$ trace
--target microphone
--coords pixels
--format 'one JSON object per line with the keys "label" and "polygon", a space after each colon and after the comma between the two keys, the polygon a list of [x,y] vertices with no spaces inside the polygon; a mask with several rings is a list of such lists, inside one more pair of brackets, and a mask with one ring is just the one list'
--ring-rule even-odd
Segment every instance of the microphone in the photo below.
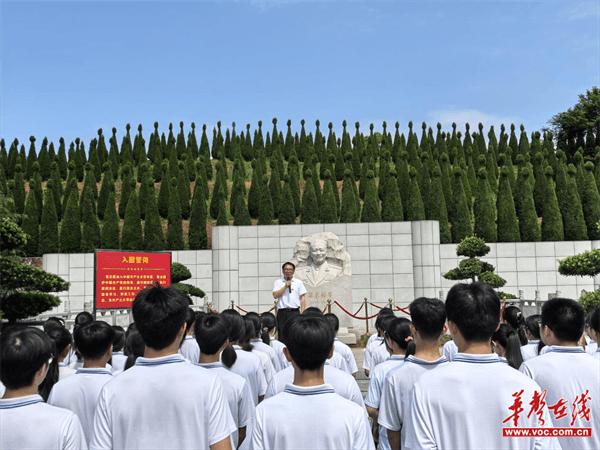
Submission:
{"label": "microphone", "polygon": [[[289,287],[288,285],[288,290],[290,294],[291,292],[291,283]],[[286,281],[290,281],[290,279],[288,278],[286,278]]]}

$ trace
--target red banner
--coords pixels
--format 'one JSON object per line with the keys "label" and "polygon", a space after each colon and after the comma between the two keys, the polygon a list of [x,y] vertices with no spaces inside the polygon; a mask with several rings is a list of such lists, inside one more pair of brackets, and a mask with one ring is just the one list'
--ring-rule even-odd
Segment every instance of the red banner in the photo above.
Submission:
{"label": "red banner", "polygon": [[163,286],[170,286],[171,253],[165,252],[106,251],[105,251],[96,251],[95,256],[95,309],[129,309],[137,293],[147,286],[157,281]]}

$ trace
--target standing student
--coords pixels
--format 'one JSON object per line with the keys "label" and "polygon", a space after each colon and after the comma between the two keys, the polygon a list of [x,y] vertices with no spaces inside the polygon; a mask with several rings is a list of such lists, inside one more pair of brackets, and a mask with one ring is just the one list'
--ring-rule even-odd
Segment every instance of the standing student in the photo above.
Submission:
{"label": "standing student", "polygon": [[[521,371],[539,384],[546,392],[545,400],[547,405],[556,405],[563,401],[570,412],[564,416],[557,409],[552,416],[554,427],[567,428],[572,427],[579,428],[592,427],[592,437],[559,438],[561,445],[564,449],[600,449],[600,428],[598,419],[600,414],[600,362],[586,354],[578,344],[584,330],[585,314],[581,305],[574,300],[563,298],[555,298],[547,301],[542,305],[541,334],[542,339],[547,345],[549,350],[544,354],[523,363]],[[587,416],[580,413],[586,402],[589,409]]]}
{"label": "standing student", "polygon": [[194,325],[196,318],[195,312],[190,308],[188,307],[186,314],[186,335],[182,343],[181,347],[179,351],[187,360],[193,363],[197,363],[200,356],[200,352],[198,344],[194,336]]}
{"label": "standing student", "polygon": [[277,328],[276,316],[269,312],[265,312],[261,314],[261,322],[262,332],[261,337],[264,343],[271,346],[275,351],[278,363],[275,369],[278,371],[282,370],[290,365],[289,361],[287,361],[283,352],[284,344],[275,337]]}
{"label": "standing student", "polygon": [[256,408],[256,420],[252,437],[252,442],[254,450],[271,449],[283,450],[290,449],[374,449],[369,427],[366,411],[354,403],[338,395],[330,385],[324,383],[324,364],[333,347],[334,334],[329,325],[321,318],[300,316],[292,320],[286,329],[287,333],[286,354],[290,359],[294,368],[294,381],[285,388],[284,392],[267,399]]}
{"label": "standing student", "polygon": [[231,446],[230,436],[236,429],[223,393],[222,385],[217,375],[209,371],[201,371],[185,359],[178,351],[185,334],[186,326],[185,319],[189,301],[175,289],[151,286],[138,293],[132,305],[132,311],[136,326],[145,343],[144,357],[137,358],[134,366],[117,376],[102,389],[95,414],[93,438],[89,446],[93,449],[153,449],[160,448],[229,450]]}
{"label": "standing student", "polygon": [[6,390],[0,402],[0,448],[13,450],[26,449],[45,449],[76,450],[87,449],[87,445],[79,419],[73,412],[47,404],[38,393],[38,387],[44,379],[53,355],[54,344],[43,331],[33,328],[20,328],[3,331],[0,340],[0,379]]}
{"label": "standing student", "polygon": [[599,348],[598,346],[598,342],[597,338],[591,329],[591,319],[592,313],[586,314],[586,322],[584,334],[585,342],[585,349],[586,353],[593,355],[597,352]]}
{"label": "standing student", "polygon": [[225,396],[232,416],[237,428],[236,432],[232,436],[232,447],[237,449],[245,439],[247,428],[251,425],[254,415],[254,404],[248,383],[244,378],[226,369],[220,359],[222,352],[229,346],[228,337],[228,328],[226,320],[217,314],[208,314],[196,320],[194,330],[195,337],[200,349],[199,367],[213,371],[221,379]]}
{"label": "standing student", "polygon": [[342,342],[337,338],[337,334],[339,330],[339,319],[335,314],[331,313],[326,313],[323,317],[332,328],[336,337],[335,336],[334,343],[334,352],[340,354],[343,358],[346,364],[347,369],[349,374],[354,375],[358,373],[358,369],[354,355],[352,351],[349,346]]}
{"label": "standing student", "polygon": [[517,331],[513,329],[510,325],[503,323],[499,327],[494,333],[492,337],[493,348],[496,354],[503,358],[505,358],[511,367],[518,370],[523,361],[521,350],[521,343]]}
{"label": "standing student", "polygon": [[252,354],[259,359],[265,376],[265,380],[267,385],[273,378],[275,374],[275,370],[271,361],[267,354],[257,350],[251,341],[256,334],[254,326],[254,321],[250,318],[244,315],[243,320],[244,325],[243,332],[238,342],[242,350]]}
{"label": "standing student", "polygon": [[513,305],[507,305],[502,311],[502,323],[508,324],[516,331],[520,341],[520,345],[526,345],[528,341],[526,330],[527,329],[525,320],[523,315],[521,311],[517,306]]}
{"label": "standing student", "polygon": [[[600,308],[596,308],[590,315],[590,319],[589,330],[590,336],[595,342],[600,342]],[[600,346],[593,354],[592,356],[600,361]]]}
{"label": "standing student", "polygon": [[385,314],[377,318],[375,326],[376,326],[377,332],[381,337],[373,340],[370,347],[366,347],[364,356],[363,367],[366,376],[370,376],[370,372],[379,364],[388,359],[390,356],[384,341],[384,335],[385,331],[389,325],[396,317],[392,314]]}
{"label": "standing student", "polygon": [[541,315],[535,314],[527,317],[525,321],[527,340],[527,344],[521,346],[521,353],[523,361],[526,361],[538,355],[544,346],[543,342],[540,339],[540,333]]}
{"label": "standing student", "polygon": [[91,441],[94,415],[99,394],[103,386],[112,379],[112,371],[105,367],[112,356],[112,345],[114,337],[114,331],[110,325],[101,321],[96,321],[76,329],[74,335],[74,342],[83,359],[83,367],[78,369],[74,375],[60,381],[53,387],[48,400],[49,404],[71,410],[77,415],[81,422],[87,442]]}
{"label": "standing student", "polygon": [[445,342],[442,348],[442,354],[448,361],[452,361],[458,352],[458,348],[454,340],[452,339],[446,342]]}
{"label": "standing student", "polygon": [[71,352],[73,341],[71,333],[65,327],[53,327],[46,332],[54,343],[57,357],[56,358],[58,366],[58,379],[63,379],[74,374],[76,370],[68,366],[68,357]]}
{"label": "standing student", "polygon": [[[82,311],[75,316],[72,332],[74,333],[77,328],[84,326],[94,321],[94,317],[90,312],[86,311]],[[65,361],[69,366],[70,368],[75,370],[83,366],[83,360],[81,356],[78,352],[75,346],[73,346],[69,355]]]}
{"label": "standing student", "polygon": [[[498,295],[489,285],[476,282],[471,284],[455,284],[448,293],[445,306],[449,330],[459,350],[452,362],[422,375],[415,383],[405,424],[407,449],[459,449],[463,450],[540,449],[561,449],[556,439],[547,437],[503,437],[502,429],[515,426],[512,421],[510,408],[514,403],[513,394],[521,392],[524,406],[532,399],[535,392],[541,390],[538,384],[511,367],[491,351],[491,338],[500,321],[500,301]],[[540,428],[550,426],[550,419],[547,411],[542,411],[541,419],[535,414],[519,416],[518,427]]]}
{"label": "standing student", "polygon": [[277,315],[278,335],[280,340],[285,344],[284,328],[287,322],[292,318],[300,314],[305,309],[305,300],[306,288],[301,280],[294,278],[295,266],[292,262],[287,262],[282,265],[283,277],[274,281],[272,296],[277,302]]}
{"label": "standing student", "polygon": [[143,357],[145,349],[145,345],[143,340],[141,336],[134,324],[133,324],[128,327],[124,353],[127,358],[124,368],[124,370],[127,370],[134,366],[136,361],[138,357]]}
{"label": "standing student", "polygon": [[[351,369],[346,360],[341,353],[334,351],[326,361],[325,364],[336,368],[349,374],[352,374]],[[315,307],[309,307],[304,310],[302,315],[308,317],[314,317],[323,318],[324,316],[323,312],[319,308]]]}
{"label": "standing student", "polygon": [[122,326],[114,325],[112,327],[114,334],[112,356],[110,363],[112,369],[112,373],[115,374],[121,373],[124,369],[128,357],[124,353],[125,341],[126,343],[125,331]]}
{"label": "standing student", "polygon": [[391,372],[385,380],[382,392],[378,418],[378,424],[386,429],[391,450],[398,450],[405,447],[405,430],[402,426],[409,409],[410,398],[414,384],[424,373],[447,364],[447,358],[439,355],[438,344],[439,339],[444,330],[446,318],[444,303],[437,299],[420,297],[416,299],[409,305],[409,309],[412,321],[411,328],[415,346],[415,354],[407,356],[404,364]]}
{"label": "standing student", "polygon": [[250,341],[256,351],[266,354],[269,358],[276,373],[279,369],[279,360],[275,351],[268,343],[263,342],[265,333],[268,340],[268,330],[263,328],[261,324],[261,318],[256,312],[248,312],[245,317],[252,321],[255,334]]}

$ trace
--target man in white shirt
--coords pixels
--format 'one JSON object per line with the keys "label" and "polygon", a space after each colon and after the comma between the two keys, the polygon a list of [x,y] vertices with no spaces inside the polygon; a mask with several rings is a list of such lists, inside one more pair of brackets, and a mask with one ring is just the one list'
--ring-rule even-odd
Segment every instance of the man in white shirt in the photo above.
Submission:
{"label": "man in white shirt", "polygon": [[295,265],[290,262],[286,262],[282,266],[283,277],[275,280],[273,288],[273,298],[277,300],[277,323],[279,340],[285,344],[285,333],[284,329],[287,322],[292,318],[300,314],[305,309],[305,295],[307,291],[302,281],[293,277],[295,270]]}
{"label": "man in white shirt", "polygon": [[186,335],[183,341],[179,351],[187,360],[193,363],[197,363],[200,356],[200,352],[198,344],[194,336],[194,325],[196,318],[195,313],[192,309],[188,307],[186,314]]}
{"label": "man in white shirt", "polygon": [[415,354],[407,357],[404,364],[396,369],[392,370],[384,381],[379,409],[378,423],[387,430],[387,436],[391,450],[398,450],[404,447],[404,442],[405,430],[402,426],[405,416],[409,410],[410,395],[414,384],[420,377],[424,373],[446,364],[447,360],[444,356],[440,357],[438,345],[439,338],[444,330],[446,316],[444,304],[441,300],[421,297],[415,300],[409,305],[410,314],[412,322],[411,327],[416,349]]}
{"label": "man in white shirt", "polygon": [[367,417],[366,411],[354,403],[336,394],[332,386],[324,383],[324,362],[332,350],[334,335],[330,327],[322,318],[301,316],[293,319],[286,328],[288,340],[285,351],[294,368],[294,383],[287,385],[283,392],[262,402],[256,409],[256,421],[253,432],[252,442],[254,450],[271,449],[283,450],[290,449],[358,449],[375,450]]}
{"label": "man in white shirt", "polygon": [[71,411],[46,404],[38,393],[38,388],[46,376],[54,348],[53,342],[43,331],[33,328],[21,328],[13,330],[6,330],[2,333],[0,343],[0,379],[7,389],[0,401],[0,448],[15,450],[43,449],[76,450],[87,449],[87,443],[78,417]]}
{"label": "man in white shirt", "polygon": [[337,334],[339,330],[339,319],[335,314],[331,313],[326,313],[323,317],[332,328],[336,337],[334,341],[334,352],[340,354],[344,359],[349,374],[354,375],[358,373],[358,369],[354,355],[350,347],[337,339]]}
{"label": "man in white shirt", "polygon": [[83,367],[77,370],[75,375],[60,381],[54,385],[48,399],[49,404],[70,410],[76,414],[81,421],[87,443],[91,441],[94,415],[100,391],[106,383],[112,379],[112,372],[105,367],[112,355],[112,345],[114,337],[114,329],[104,321],[94,321],[75,330],[74,337],[75,344],[84,361]]}
{"label": "man in white shirt", "polygon": [[562,449],[600,449],[600,362],[586,354],[578,344],[584,329],[585,315],[582,306],[574,300],[561,298],[547,300],[542,307],[541,330],[541,337],[550,349],[544,354],[524,362],[519,370],[538,383],[545,392],[545,403],[552,412],[551,416],[554,427],[565,428],[592,428],[592,437],[559,437]]}
{"label": "man in white shirt", "polygon": [[[513,449],[561,449],[558,440],[550,437],[503,437],[503,430],[512,427],[538,428],[551,425],[547,410],[527,416],[526,409],[535,392],[541,390],[538,384],[516,371],[491,351],[491,338],[500,323],[500,301],[496,292],[488,285],[476,282],[471,284],[456,284],[449,290],[445,306],[449,329],[459,350],[452,362],[422,375],[414,385],[406,422],[406,448],[415,450],[430,449],[490,450]],[[518,398],[522,398],[523,408],[519,408]]]}
{"label": "man in white shirt", "polygon": [[224,395],[222,385],[217,375],[207,370],[202,370],[187,361],[178,351],[186,330],[185,317],[189,302],[174,289],[152,286],[141,291],[133,302],[132,311],[137,328],[145,344],[144,357],[137,358],[134,366],[117,376],[102,388],[95,415],[93,437],[89,447],[93,449],[154,449],[159,448],[231,450],[231,434],[237,430]]}

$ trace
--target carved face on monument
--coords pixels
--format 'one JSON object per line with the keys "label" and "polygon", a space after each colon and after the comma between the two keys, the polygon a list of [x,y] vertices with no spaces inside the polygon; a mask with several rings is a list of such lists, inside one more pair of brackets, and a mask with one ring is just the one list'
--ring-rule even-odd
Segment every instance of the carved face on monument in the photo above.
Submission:
{"label": "carved face on monument", "polygon": [[320,267],[326,260],[327,254],[327,242],[324,240],[314,240],[310,245],[310,251],[311,257],[313,262],[316,267]]}

